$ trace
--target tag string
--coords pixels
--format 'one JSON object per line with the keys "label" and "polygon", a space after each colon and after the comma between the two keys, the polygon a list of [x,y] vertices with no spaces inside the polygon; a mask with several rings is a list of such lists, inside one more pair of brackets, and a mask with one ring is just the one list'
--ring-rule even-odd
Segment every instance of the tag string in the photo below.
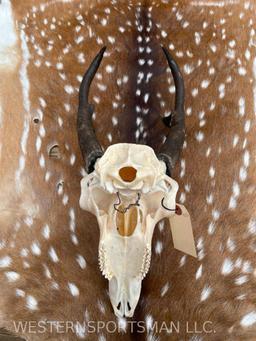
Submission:
{"label": "tag string", "polygon": [[164,196],[161,201],[161,204],[163,208],[169,211],[176,211],[176,207],[175,209],[171,209],[165,206],[164,203]]}
{"label": "tag string", "polygon": [[116,193],[116,194],[118,198],[118,203],[115,203],[114,205],[114,209],[120,213],[124,213],[123,214],[127,212],[132,206],[140,206],[139,202],[141,197],[140,193],[137,193],[137,199],[135,203],[130,204],[126,207],[123,209],[119,209],[118,206],[122,203],[119,192]]}
{"label": "tag string", "polygon": [[182,213],[182,212],[181,208],[177,205],[176,205],[175,209],[171,209],[165,206],[164,203],[164,196],[161,201],[161,204],[163,208],[169,211],[175,212],[177,215],[181,215]]}

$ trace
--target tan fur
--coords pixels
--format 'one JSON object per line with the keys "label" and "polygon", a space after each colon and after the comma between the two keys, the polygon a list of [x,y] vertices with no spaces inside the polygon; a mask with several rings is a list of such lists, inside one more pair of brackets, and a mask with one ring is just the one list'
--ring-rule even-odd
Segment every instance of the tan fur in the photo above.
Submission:
{"label": "tan fur", "polygon": [[[224,6],[220,8],[217,1],[121,1],[75,1],[71,2],[14,0],[12,6],[18,40],[14,51],[16,64],[11,68],[0,67],[0,102],[3,114],[0,129],[0,246],[0,260],[7,256],[12,258],[10,265],[0,268],[0,326],[14,332],[13,321],[67,320],[78,321],[116,321],[107,294],[107,283],[102,277],[98,268],[97,252],[99,232],[95,218],[79,208],[81,170],[83,166],[76,135],[76,114],[80,79],[92,59],[103,45],[107,45],[107,52],[91,88],[91,101],[95,106],[95,125],[97,136],[104,147],[117,142],[140,142],[148,144],[157,150],[167,132],[159,117],[171,110],[174,96],[169,90],[173,83],[159,44],[167,46],[178,62],[184,76],[186,95],[186,140],[181,159],[173,175],[180,185],[179,201],[185,204],[191,214],[199,259],[188,257],[173,249],[169,226],[160,224],[154,235],[152,262],[150,271],[143,283],[143,292],[133,320],[151,322],[180,322],[180,333],[165,334],[153,331],[132,333],[128,327],[125,334],[108,334],[105,329],[99,335],[87,334],[86,340],[215,340],[256,340],[256,324],[246,327],[240,324],[245,315],[255,311],[255,276],[256,229],[255,216],[255,93],[256,84],[255,73],[255,1],[223,1]],[[29,92],[30,112],[24,106],[24,85],[20,78],[20,72],[26,60],[20,34],[23,29],[30,57],[26,70],[30,87]],[[45,340],[80,340],[76,334],[53,334],[48,332],[42,335],[26,333],[22,336],[30,341]],[[211,321],[215,333],[186,333],[186,321],[191,328],[195,320],[200,331],[205,321]],[[136,84],[138,73],[142,70],[153,73],[148,83]],[[59,145],[60,159],[49,158],[49,149],[55,144]],[[18,272],[20,278],[10,283],[5,276],[8,271]],[[30,310],[26,303],[30,294],[37,302],[36,310]],[[74,283],[79,290],[79,296],[72,296],[67,283]],[[138,46],[149,46],[153,51],[140,57]],[[86,260],[86,269],[81,269],[76,259],[79,254]],[[25,161],[25,166],[15,182],[21,156]],[[48,253],[53,247],[59,260],[55,263]],[[228,259],[230,273],[222,274],[223,265]],[[49,240],[42,233],[47,223],[50,230]],[[148,109],[148,114],[136,112],[136,106]],[[149,42],[138,43],[139,35],[149,38]],[[32,120],[39,117],[38,108],[44,113],[38,124]],[[16,288],[24,291],[24,297],[16,297]],[[24,136],[24,123],[27,118],[29,130]],[[107,64],[115,68],[111,74],[106,71]],[[141,117],[143,127],[136,124],[136,117]],[[139,58],[145,59],[145,66],[137,64]],[[244,98],[245,110],[243,114],[240,98]],[[70,94],[65,90],[64,85],[72,86]],[[140,98],[135,93],[139,86],[142,92]],[[151,94],[146,104],[142,96]],[[146,32],[150,19],[153,27]],[[112,121],[113,116],[118,120],[115,126]],[[152,60],[154,65],[147,65],[147,60]],[[194,70],[188,75],[188,65]],[[30,252],[24,258],[24,248]],[[135,137],[137,128],[142,131]],[[46,265],[51,275],[47,277]],[[240,285],[241,276],[246,276]],[[137,31],[142,24],[142,32]]]}

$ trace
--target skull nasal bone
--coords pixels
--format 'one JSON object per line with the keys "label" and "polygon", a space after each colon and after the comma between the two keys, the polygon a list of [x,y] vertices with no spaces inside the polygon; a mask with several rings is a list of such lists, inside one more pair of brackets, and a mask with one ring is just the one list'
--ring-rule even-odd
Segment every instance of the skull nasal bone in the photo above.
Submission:
{"label": "skull nasal bone", "polygon": [[131,167],[124,167],[119,170],[119,174],[122,180],[126,182],[131,182],[136,178],[137,170],[135,168]]}

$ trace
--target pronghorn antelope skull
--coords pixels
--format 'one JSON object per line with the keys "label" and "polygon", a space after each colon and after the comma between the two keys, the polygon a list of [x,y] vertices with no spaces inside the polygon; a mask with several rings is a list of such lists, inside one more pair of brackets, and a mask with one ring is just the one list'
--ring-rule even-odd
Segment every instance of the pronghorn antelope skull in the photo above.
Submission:
{"label": "pronghorn antelope skull", "polygon": [[122,143],[110,145],[104,153],[96,138],[91,119],[93,111],[92,107],[88,102],[88,96],[90,85],[103,57],[105,49],[104,47],[95,58],[84,76],[80,87],[78,117],[78,135],[80,147],[85,161],[85,165],[88,175],[82,178],[80,204],[81,208],[93,213],[97,218],[100,229],[99,256],[100,267],[103,274],[109,281],[109,295],[116,315],[132,317],[139,299],[142,281],[149,269],[151,254],[151,242],[155,226],[161,219],[173,216],[178,207],[176,203],[176,196],[178,189],[178,184],[170,176],[184,141],[184,86],[182,77],[177,65],[165,48],[163,49],[173,75],[176,89],[175,108],[170,117],[165,117],[164,122],[170,129],[169,135],[157,155],[152,148],[146,145]]}

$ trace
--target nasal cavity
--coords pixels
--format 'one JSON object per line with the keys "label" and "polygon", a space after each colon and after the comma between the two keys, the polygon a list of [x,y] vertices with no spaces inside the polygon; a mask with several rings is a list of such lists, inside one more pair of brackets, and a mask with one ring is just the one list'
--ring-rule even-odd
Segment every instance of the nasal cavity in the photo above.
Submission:
{"label": "nasal cavity", "polygon": [[124,167],[119,170],[119,174],[122,180],[126,182],[131,182],[136,178],[137,170],[135,168],[131,167]]}

